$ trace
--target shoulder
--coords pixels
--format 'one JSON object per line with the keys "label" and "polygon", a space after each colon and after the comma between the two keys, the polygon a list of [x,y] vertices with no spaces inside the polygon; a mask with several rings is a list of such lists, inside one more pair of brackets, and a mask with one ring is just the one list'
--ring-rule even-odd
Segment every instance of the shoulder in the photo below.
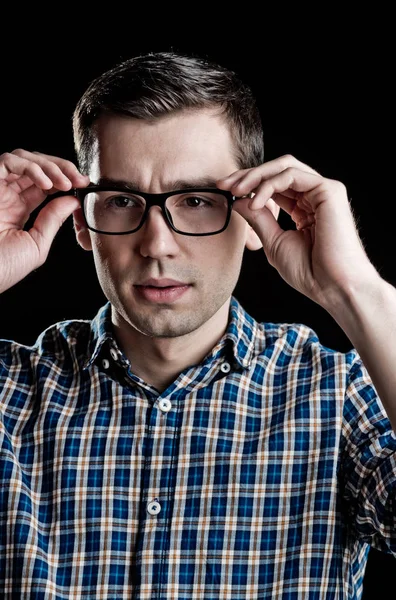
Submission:
{"label": "shoulder", "polygon": [[36,365],[40,362],[44,363],[47,361],[51,363],[64,364],[70,361],[81,360],[86,356],[88,346],[91,335],[91,321],[74,319],[58,322],[48,327],[39,335],[34,344],[30,346],[22,344],[12,340],[0,339],[0,368],[3,372],[13,368],[21,368]]}
{"label": "shoulder", "polygon": [[236,299],[232,297],[231,310],[231,325],[229,329],[229,335],[233,340],[239,354],[250,364],[251,360],[256,360],[263,366],[269,366],[288,369],[309,368],[321,371],[338,370],[346,374],[360,359],[355,349],[351,347],[349,351],[343,352],[323,344],[318,334],[312,327],[300,322],[274,322],[258,320],[245,310]]}
{"label": "shoulder", "polygon": [[287,365],[298,364],[302,367],[309,367],[318,369],[322,372],[336,370],[346,376],[351,370],[361,367],[361,360],[356,350],[352,347],[347,351],[341,351],[327,346],[323,344],[317,332],[309,326],[303,323],[284,323],[260,322],[257,325],[256,345],[256,353],[264,356],[269,354],[275,359],[277,363]]}

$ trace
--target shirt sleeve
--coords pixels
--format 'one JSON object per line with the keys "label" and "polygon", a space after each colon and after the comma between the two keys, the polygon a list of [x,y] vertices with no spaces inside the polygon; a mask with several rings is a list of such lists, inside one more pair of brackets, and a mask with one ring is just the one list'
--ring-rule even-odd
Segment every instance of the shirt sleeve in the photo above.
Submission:
{"label": "shirt sleeve", "polygon": [[343,489],[343,497],[348,515],[348,524],[357,538],[380,551],[396,555],[396,437],[381,401],[375,389],[370,377],[357,352],[353,350],[346,355],[351,364],[347,379],[343,411],[343,426],[341,439],[340,472]]}

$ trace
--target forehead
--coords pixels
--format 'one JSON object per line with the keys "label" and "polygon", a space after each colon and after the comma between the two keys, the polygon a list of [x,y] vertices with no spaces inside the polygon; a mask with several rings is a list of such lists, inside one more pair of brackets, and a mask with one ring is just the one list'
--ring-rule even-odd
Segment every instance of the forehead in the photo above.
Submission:
{"label": "forehead", "polygon": [[175,178],[185,180],[189,177],[212,177],[216,179],[223,177],[238,169],[236,162],[231,134],[228,125],[222,115],[216,111],[202,110],[186,110],[150,121],[117,115],[107,115],[100,117],[95,128],[95,138],[94,157],[91,170],[91,178],[108,177],[137,181],[146,186],[157,186]]}

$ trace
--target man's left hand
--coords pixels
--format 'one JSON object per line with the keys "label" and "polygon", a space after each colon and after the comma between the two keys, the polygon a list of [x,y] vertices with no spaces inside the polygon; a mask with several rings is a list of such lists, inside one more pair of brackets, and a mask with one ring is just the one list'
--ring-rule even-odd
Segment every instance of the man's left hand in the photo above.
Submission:
{"label": "man's left hand", "polygon": [[[368,257],[359,237],[345,186],[342,182],[324,177],[307,165],[290,155],[286,155],[253,168],[240,170],[217,182],[219,189],[230,190],[235,197],[247,196],[235,201],[233,208],[248,221],[259,237],[269,263],[276,268],[284,280],[291,286],[327,309],[336,298],[359,288],[363,283],[380,277]],[[283,230],[276,220],[280,209],[288,212],[297,229]]]}

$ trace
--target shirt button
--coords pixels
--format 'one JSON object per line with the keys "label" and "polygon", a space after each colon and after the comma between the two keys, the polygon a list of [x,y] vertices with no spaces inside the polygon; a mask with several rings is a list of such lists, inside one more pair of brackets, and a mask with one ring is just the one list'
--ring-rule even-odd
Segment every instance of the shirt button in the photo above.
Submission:
{"label": "shirt button", "polygon": [[221,364],[220,369],[223,373],[227,373],[230,372],[231,368],[230,364],[227,362],[225,362]]}
{"label": "shirt button", "polygon": [[161,511],[161,507],[160,503],[156,501],[153,501],[148,504],[147,509],[148,513],[152,515],[156,515]]}
{"label": "shirt button", "polygon": [[111,356],[115,361],[118,360],[118,355],[116,350],[112,347],[111,349],[110,347],[110,354]]}
{"label": "shirt button", "polygon": [[103,359],[102,364],[102,365],[104,369],[108,369],[110,365],[109,361],[107,359]]}
{"label": "shirt button", "polygon": [[159,403],[159,407],[161,411],[165,413],[171,410],[172,405],[170,401],[167,399],[161,399]]}

